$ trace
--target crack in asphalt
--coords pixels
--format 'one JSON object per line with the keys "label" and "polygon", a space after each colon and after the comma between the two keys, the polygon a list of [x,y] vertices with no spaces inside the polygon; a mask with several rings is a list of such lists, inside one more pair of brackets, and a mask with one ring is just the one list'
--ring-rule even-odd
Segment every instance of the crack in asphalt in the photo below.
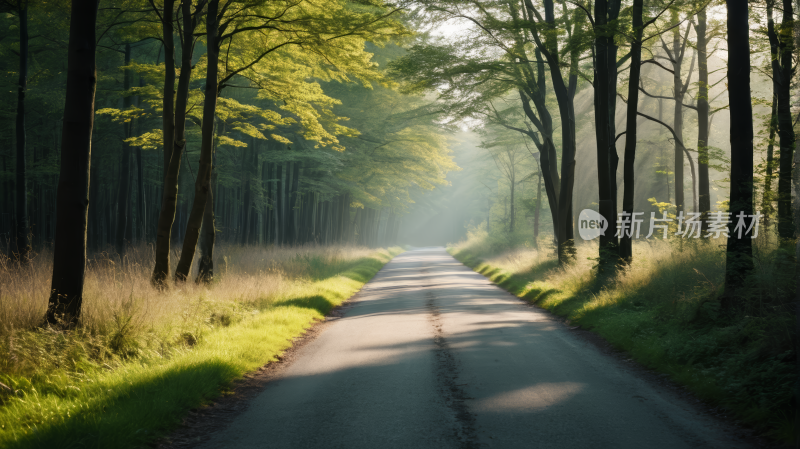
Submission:
{"label": "crack in asphalt", "polygon": [[475,415],[469,409],[465,402],[469,398],[457,382],[459,365],[443,333],[440,312],[436,302],[436,296],[428,289],[425,293],[426,299],[426,307],[429,312],[428,318],[434,328],[435,358],[434,369],[440,395],[452,413],[455,421],[455,437],[460,442],[459,446],[464,449],[472,449],[480,447],[477,436]]}

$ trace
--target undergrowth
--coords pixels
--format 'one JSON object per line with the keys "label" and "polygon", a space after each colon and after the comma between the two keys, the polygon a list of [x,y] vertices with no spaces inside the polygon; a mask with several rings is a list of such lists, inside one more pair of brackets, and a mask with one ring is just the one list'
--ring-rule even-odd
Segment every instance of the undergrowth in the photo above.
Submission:
{"label": "undergrowth", "polygon": [[0,384],[0,447],[142,447],[178,424],[185,413],[216,396],[234,380],[277,358],[305,329],[360,288],[401,248],[379,251],[350,247],[308,247],[289,249],[223,246],[216,262],[216,278],[209,287],[188,282],[161,293],[149,286],[149,248],[132,249],[122,261],[103,254],[93,259],[87,272],[83,318],[75,331],[61,332],[41,326],[47,299],[49,254],[40,254],[29,267],[14,267],[5,260],[0,266]]}
{"label": "undergrowth", "polygon": [[787,442],[794,440],[794,399],[795,369],[793,283],[794,263],[789,254],[760,240],[754,247],[756,267],[746,280],[747,289],[740,291],[742,306],[730,313],[721,308],[725,263],[723,248],[718,240],[684,240],[635,242],[633,263],[611,279],[599,279],[595,263],[598,247],[590,242],[579,245],[575,262],[560,268],[551,247],[534,248],[529,244],[506,245],[511,239],[489,235],[482,229],[471,231],[467,240],[448,247],[448,251],[460,261],[512,293],[568,319],[571,324],[590,329],[644,365],[667,374],[713,406],[718,414],[732,416],[775,439]]}

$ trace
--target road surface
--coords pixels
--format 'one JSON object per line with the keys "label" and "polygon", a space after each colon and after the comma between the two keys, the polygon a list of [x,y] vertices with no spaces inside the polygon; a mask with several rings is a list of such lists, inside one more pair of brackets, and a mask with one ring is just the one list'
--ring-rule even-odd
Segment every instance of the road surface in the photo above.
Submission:
{"label": "road surface", "polygon": [[729,427],[702,413],[686,400],[646,379],[614,357],[604,354],[545,312],[525,304],[455,260],[441,248],[422,248],[401,254],[385,266],[355,297],[345,315],[328,325],[317,339],[299,349],[293,362],[226,428],[214,434],[202,447],[213,448],[633,448],[743,448],[751,446],[731,436]]}

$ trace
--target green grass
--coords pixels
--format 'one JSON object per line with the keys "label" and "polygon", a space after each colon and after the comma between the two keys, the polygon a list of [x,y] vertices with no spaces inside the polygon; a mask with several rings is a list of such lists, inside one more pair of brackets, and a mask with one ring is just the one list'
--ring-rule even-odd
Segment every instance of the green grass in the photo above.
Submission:
{"label": "green grass", "polygon": [[484,233],[447,249],[458,260],[513,294],[546,309],[598,334],[641,364],[666,374],[710,404],[780,441],[788,442],[794,439],[793,387],[795,382],[794,316],[790,307],[793,269],[782,271],[779,251],[756,251],[757,269],[748,280],[748,296],[742,309],[730,315],[721,312],[719,301],[724,273],[724,257],[717,246],[703,243],[679,248],[660,242],[652,246],[641,244],[635,250],[634,265],[615,278],[601,283],[589,259],[598,249],[584,244],[574,265],[561,269],[553,258],[532,249],[494,251],[490,239]]}
{"label": "green grass", "polygon": [[179,345],[169,351],[150,351],[138,357],[104,368],[93,365],[62,367],[46,373],[37,372],[30,379],[20,375],[0,375],[1,379],[18,391],[15,395],[5,397],[5,402],[0,408],[0,448],[97,447],[133,448],[145,445],[177,426],[188,410],[201,406],[222,393],[233,381],[271,361],[291,346],[292,338],[299,336],[310,326],[357,291],[387,262],[403,250],[392,248],[349,263],[345,272],[316,267],[315,273],[328,271],[329,277],[295,283],[290,292],[251,308],[249,316],[228,325],[217,326],[185,344]]}

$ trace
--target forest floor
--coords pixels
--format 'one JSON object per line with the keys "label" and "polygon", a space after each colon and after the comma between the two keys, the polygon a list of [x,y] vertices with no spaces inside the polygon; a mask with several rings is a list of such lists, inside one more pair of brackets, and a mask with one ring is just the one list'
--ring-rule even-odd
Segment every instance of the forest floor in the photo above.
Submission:
{"label": "forest floor", "polygon": [[46,306],[51,254],[39,254],[27,268],[14,267],[5,260],[0,265],[0,381],[0,444],[3,448],[46,447],[140,447],[152,442],[181,423],[187,412],[202,406],[231,387],[237,379],[277,359],[314,323],[361,288],[382,266],[403,249],[376,250],[350,247],[307,247],[288,249],[224,246],[218,247],[217,275],[210,287],[188,283],[160,293],[149,285],[151,248],[131,248],[124,259],[102,254],[92,259],[87,274],[82,325],[67,334],[39,327]]}
{"label": "forest floor", "polygon": [[474,231],[467,240],[448,247],[448,251],[457,259],[516,296],[556,314],[571,328],[589,330],[625,353],[626,357],[688,389],[714,414],[749,427],[754,435],[762,435],[780,444],[792,442],[795,437],[793,395],[795,379],[793,285],[791,261],[777,249],[759,241],[755,248],[756,268],[748,277],[741,308],[727,314],[720,306],[724,274],[724,247],[706,242],[659,241],[635,244],[634,263],[612,279],[599,281],[595,264],[597,244],[579,245],[575,264],[560,268],[551,248],[539,250],[511,238]]}
{"label": "forest floor", "polygon": [[342,309],[271,372],[256,374],[258,386],[238,400],[223,399],[218,405],[197,411],[182,429],[163,441],[158,447],[245,448],[345,447],[350,448],[518,448],[534,447],[583,448],[755,448],[772,447],[746,430],[710,413],[695,397],[667,380],[619,355],[589,331],[577,330],[549,312],[521,301],[454,259],[440,248],[414,248],[394,258]]}

